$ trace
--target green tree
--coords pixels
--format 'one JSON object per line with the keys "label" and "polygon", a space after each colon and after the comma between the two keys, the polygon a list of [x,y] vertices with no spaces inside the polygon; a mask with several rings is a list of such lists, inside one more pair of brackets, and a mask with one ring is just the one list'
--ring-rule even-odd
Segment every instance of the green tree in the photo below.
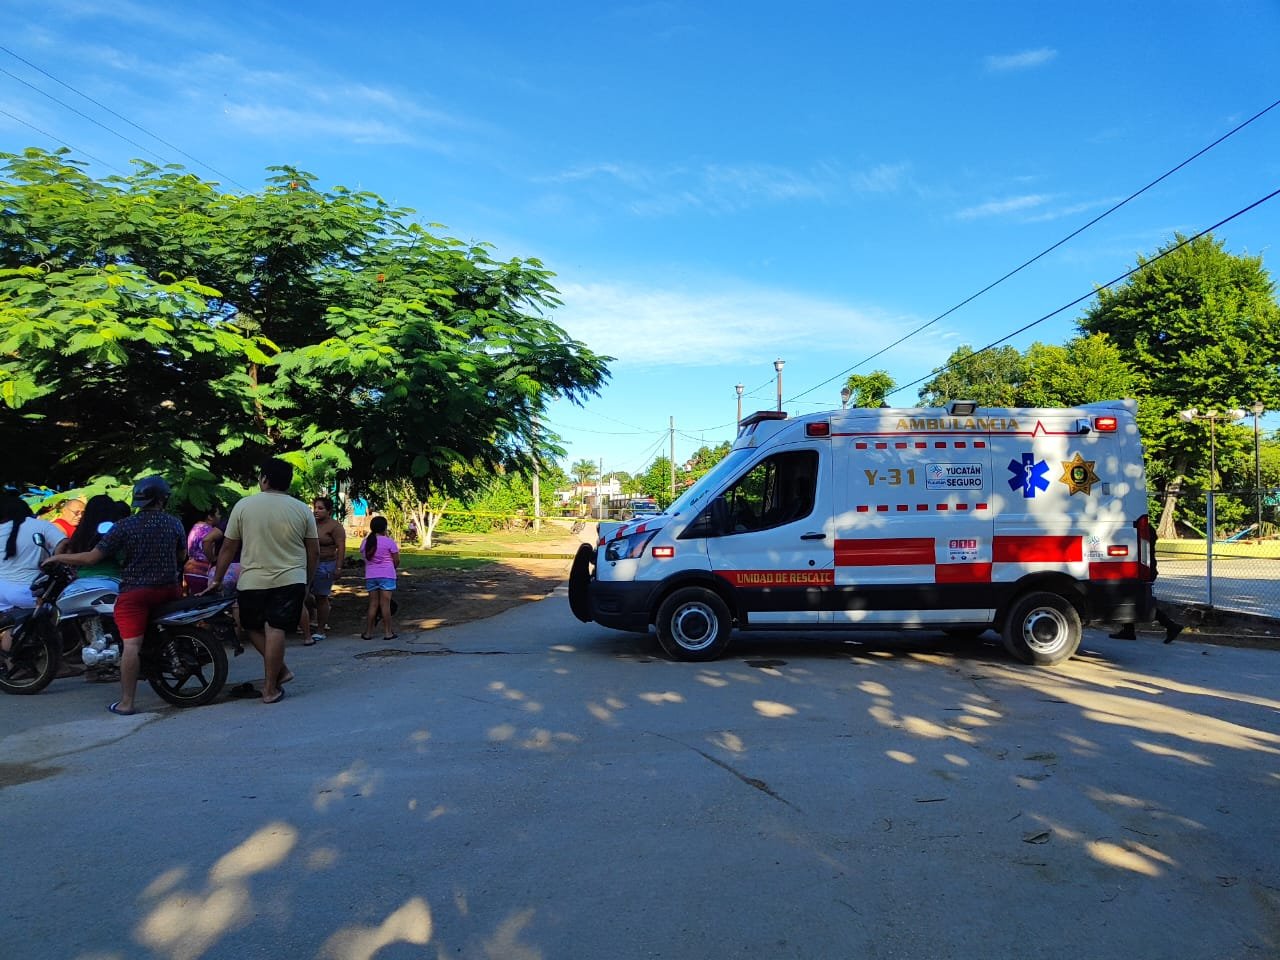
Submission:
{"label": "green tree", "polygon": [[877,408],[886,402],[886,397],[894,390],[895,382],[888,372],[883,370],[876,370],[869,374],[852,374],[847,378],[845,386],[851,391],[848,406],[856,408]]}
{"label": "green tree", "polygon": [[0,398],[12,414],[0,422],[0,443],[23,454],[8,465],[58,487],[81,483],[100,471],[126,476],[158,468],[183,483],[197,476],[251,481],[264,453],[287,454],[317,483],[335,471],[357,496],[383,483],[404,481],[417,506],[479,489],[498,468],[525,473],[561,454],[556,436],[534,430],[535,417],[557,396],[580,402],[604,385],[606,362],[547,319],[559,302],[548,271],[537,260],[494,261],[487,246],[436,236],[371,193],[317,190],[310,173],[277,167],[261,192],[236,197],[177,168],[139,164],[134,175],[94,180],[63,154],[30,150],[2,157],[0,253]]}
{"label": "green tree", "polygon": [[671,493],[671,460],[665,456],[658,456],[651,463],[644,473],[640,475],[640,492],[655,499],[664,508],[674,500]]}
{"label": "green tree", "polygon": [[[1106,333],[1133,370],[1140,403],[1140,424],[1148,457],[1148,477],[1152,490],[1164,492],[1158,531],[1162,537],[1176,536],[1175,518],[1185,478],[1202,488],[1210,485],[1208,422],[1184,422],[1177,412],[1194,407],[1201,412],[1248,408],[1257,400],[1274,409],[1280,396],[1280,306],[1276,303],[1275,287],[1260,258],[1227,253],[1222,242],[1207,235],[1187,243],[1181,236],[1161,247],[1153,258],[1138,257],[1139,271],[1115,289],[1103,289],[1078,322],[1086,333]],[[1244,449],[1252,447],[1251,429],[1214,425],[1219,466],[1241,462]],[[1201,502],[1192,501],[1189,519],[1204,517]]]}
{"label": "green tree", "polygon": [[1008,346],[978,351],[967,345],[962,345],[953,352],[944,366],[935,372],[935,376],[921,387],[918,394],[921,405],[928,407],[944,407],[953,400],[971,400],[984,407],[1016,407],[1018,394],[1027,377],[1027,363],[1023,355],[1015,348]]}
{"label": "green tree", "polygon": [[1135,378],[1118,347],[1104,333],[1073,338],[1065,346],[1034,343],[1026,353],[1026,379],[1019,387],[1016,396],[1018,406],[1058,407],[1134,397]]}
{"label": "green tree", "polygon": [[587,459],[579,459],[570,466],[570,473],[577,485],[586,485],[595,482],[598,474],[598,468],[596,463]]}

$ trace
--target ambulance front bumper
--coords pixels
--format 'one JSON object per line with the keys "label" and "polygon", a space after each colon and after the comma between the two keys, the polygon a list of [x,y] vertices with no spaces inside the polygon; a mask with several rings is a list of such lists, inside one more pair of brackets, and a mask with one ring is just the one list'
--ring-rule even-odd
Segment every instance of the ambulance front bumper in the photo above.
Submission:
{"label": "ambulance front bumper", "polygon": [[589,597],[592,620],[606,627],[625,631],[647,633],[651,618],[652,602],[659,585],[655,583],[630,581],[616,582],[592,580],[589,589]]}

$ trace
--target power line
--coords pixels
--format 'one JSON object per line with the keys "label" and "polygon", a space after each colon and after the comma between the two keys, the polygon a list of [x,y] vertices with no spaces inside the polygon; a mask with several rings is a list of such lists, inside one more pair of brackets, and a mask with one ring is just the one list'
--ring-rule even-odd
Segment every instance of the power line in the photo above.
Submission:
{"label": "power line", "polygon": [[1280,100],[1276,100],[1263,109],[1130,195],[1036,255],[932,319],[904,335],[889,345],[834,376],[790,398],[788,402],[796,400],[844,376],[877,358],[966,305],[1074,238],[1223,142],[1279,105]]}
{"label": "power line", "polygon": [[0,109],[0,113],[19,123],[81,155],[121,174],[127,176],[126,172],[106,161],[102,160],[83,150],[78,148],[56,136],[5,110]]}
{"label": "power line", "polygon": [[[0,50],[30,67],[50,79],[174,151],[226,181],[247,192],[249,189],[215,168],[193,156],[170,142],[57,77],[8,48],[0,44]],[[164,160],[160,155],[112,130],[99,123],[98,125],[157,157]],[[2,71],[10,76],[28,85],[57,102],[63,103],[37,87],[7,71]],[[99,122],[87,116],[79,114],[95,123]],[[75,108],[62,104],[76,113]]]}
{"label": "power line", "polygon": [[922,377],[889,391],[885,396],[891,396],[901,391],[920,384],[942,373],[964,364],[973,358],[998,346],[1055,316],[1092,298],[1101,289],[1109,288],[1132,276],[1141,270],[1250,211],[1280,194],[1279,188],[1193,236],[1189,237],[1091,291],[996,340],[958,361],[945,365]]}
{"label": "power line", "polygon": [[5,69],[0,66],[0,73],[14,79],[51,100],[128,143],[150,154],[162,162],[166,162],[166,158],[147,147],[127,137],[103,123],[49,93],[28,81]]}

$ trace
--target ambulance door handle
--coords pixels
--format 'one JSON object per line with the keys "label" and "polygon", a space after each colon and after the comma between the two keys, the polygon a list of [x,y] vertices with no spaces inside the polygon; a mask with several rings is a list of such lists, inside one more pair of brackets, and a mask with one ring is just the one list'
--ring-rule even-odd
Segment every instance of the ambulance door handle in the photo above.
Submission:
{"label": "ambulance door handle", "polygon": [[827,537],[825,533],[812,532],[801,535],[800,539],[805,541],[818,540],[823,540]]}

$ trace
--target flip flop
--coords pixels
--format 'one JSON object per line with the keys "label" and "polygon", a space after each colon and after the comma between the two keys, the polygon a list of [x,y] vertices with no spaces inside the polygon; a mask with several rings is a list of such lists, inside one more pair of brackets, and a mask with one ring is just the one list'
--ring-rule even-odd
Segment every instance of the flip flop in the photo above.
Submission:
{"label": "flip flop", "polygon": [[398,639],[398,634],[394,633],[389,635],[384,636],[384,641],[392,641]]}
{"label": "flip flop", "polygon": [[276,697],[270,700],[263,699],[263,704],[274,704],[282,701],[285,697],[286,692],[284,687],[280,687]]}
{"label": "flip flop", "polygon": [[303,640],[302,645],[307,646],[315,645],[317,641],[314,637]]}
{"label": "flip flop", "polygon": [[123,711],[119,709],[119,701],[109,704],[108,711],[119,716],[132,716],[137,712],[132,710],[128,711]]}
{"label": "flip flop", "polygon": [[240,699],[246,699],[260,696],[260,691],[254,688],[251,682],[246,681],[231,688],[229,692],[229,697]]}
{"label": "flip flop", "polygon": [[372,637],[366,634],[361,633],[363,634],[360,634],[360,639],[368,641],[372,639]]}

